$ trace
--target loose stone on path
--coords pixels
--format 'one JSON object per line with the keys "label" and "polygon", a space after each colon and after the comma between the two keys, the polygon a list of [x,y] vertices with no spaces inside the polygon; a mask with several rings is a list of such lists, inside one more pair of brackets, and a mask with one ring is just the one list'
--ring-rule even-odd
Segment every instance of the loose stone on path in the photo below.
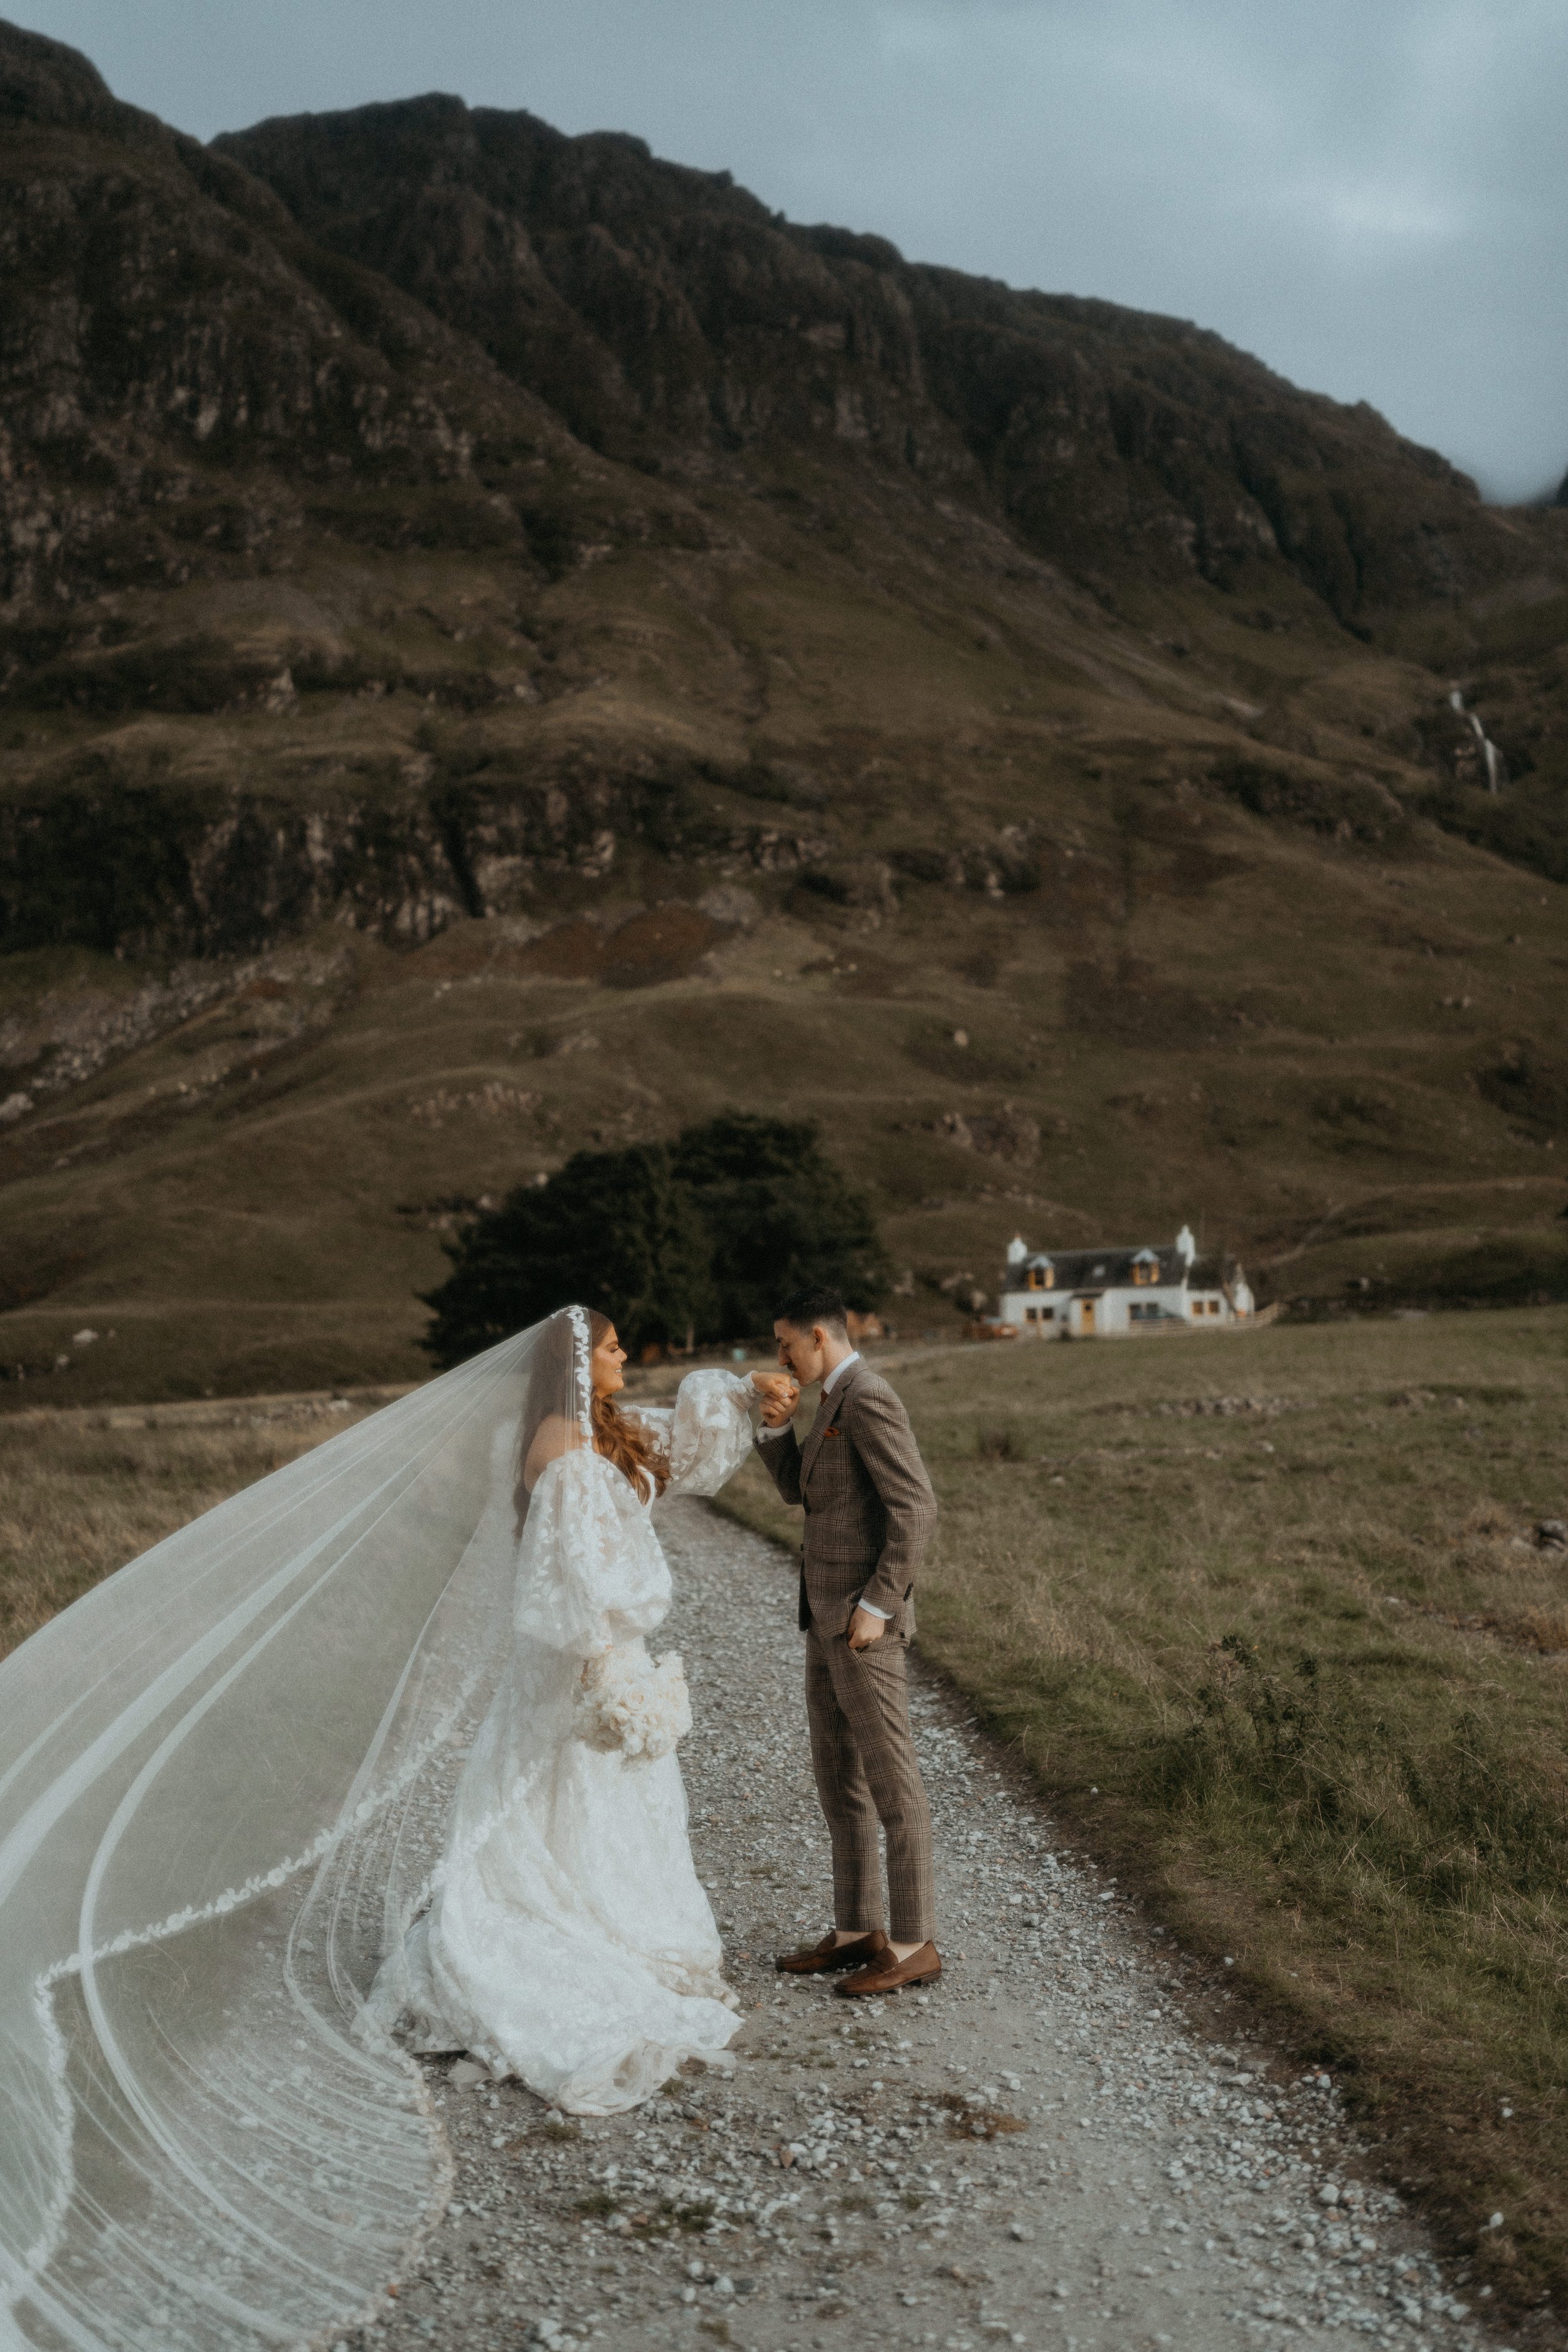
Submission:
{"label": "loose stone on path", "polygon": [[539,2346],[805,2347],[1026,2346],[1050,2352],[1225,2352],[1363,2338],[1400,2352],[1498,2346],[1479,2303],[1451,2283],[1393,2195],[1365,2181],[1330,2076],[1286,2068],[1238,2025],[1221,2042],[1184,1990],[1181,1958],[1113,1885],[1057,1851],[1044,1810],[1014,1790],[958,1701],[917,1671],[912,1708],[935,1821],[942,1982],[929,1991],[850,2008],[823,1981],[779,1979],[773,1956],[827,1925],[828,1850],[809,1776],[793,1565],[778,1549],[684,1498],[659,1507],[678,1604],[656,1643],[684,1653],[696,1726],[682,1751],[700,1874],[711,1894],[745,2019],[731,2073],[689,2074],[634,2114],[604,2122],[567,2120],[464,2062],[426,2065],[456,2164],[454,2204],[374,2322],[339,2333],[343,2352]]}

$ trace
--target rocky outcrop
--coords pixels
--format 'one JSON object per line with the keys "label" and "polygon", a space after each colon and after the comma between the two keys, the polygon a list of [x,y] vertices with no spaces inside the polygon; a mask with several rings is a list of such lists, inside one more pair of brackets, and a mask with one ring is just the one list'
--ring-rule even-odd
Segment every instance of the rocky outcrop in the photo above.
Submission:
{"label": "rocky outcrop", "polygon": [[[595,448],[673,475],[795,444],[963,501],[1112,600],[1119,578],[1199,577],[1229,593],[1306,598],[1356,629],[1518,567],[1518,552],[1462,475],[1397,436],[1375,414],[1301,393],[1215,337],[1184,322],[909,264],[883,239],[787,224],[729,179],[658,162],[638,140],[603,134],[571,140],[527,113],[505,114],[440,96],[264,124],[203,148],[114,99],[85,58],[40,37],[0,25],[0,115],[9,155],[0,195],[0,600],[183,576],[210,540],[264,562],[278,544],[336,526],[358,489],[483,484],[497,530],[549,570],[574,538],[571,508],[519,494],[518,462]],[[312,480],[336,487],[337,516],[300,494]]]}
{"label": "rocky outcrop", "polygon": [[[530,114],[468,109],[459,100],[437,95],[342,114],[270,121],[216,143],[273,187],[313,241],[370,265],[481,343],[510,375],[543,394],[584,440],[626,456],[682,445],[726,446],[767,434],[827,434],[868,446],[899,448],[917,411],[931,437],[940,421],[922,398],[918,332],[895,249],[879,240],[791,230],[724,173],[707,174],[657,162],[639,140],[604,134],[569,140]],[[950,430],[947,456],[963,458]]]}
{"label": "rocky outcrop", "polygon": [[6,950],[63,943],[121,954],[243,955],[331,919],[416,944],[463,915],[507,910],[525,900],[537,873],[572,870],[593,878],[613,861],[616,833],[603,820],[622,800],[611,782],[574,799],[549,784],[501,793],[439,786],[386,762],[380,772],[342,774],[306,804],[238,786],[216,791],[144,774],[96,754],[46,780],[42,789],[0,800],[0,944]]}
{"label": "rocky outcrop", "polygon": [[320,778],[305,796],[266,785],[214,784],[171,773],[161,757],[121,745],[76,753],[0,797],[0,953],[70,944],[120,956],[249,956],[329,922],[416,945],[463,917],[556,916],[558,883],[618,880],[628,851],[647,852],[698,890],[721,876],[716,907],[749,877],[769,877],[816,917],[839,914],[856,929],[876,928],[910,878],[992,898],[1039,887],[1038,857],[1020,832],[927,862],[914,856],[893,864],[846,855],[837,835],[713,808],[700,766],[642,754],[616,765],[577,749],[531,764],[514,753],[492,758],[363,756]]}
{"label": "rocky outcrop", "polygon": [[626,136],[565,137],[540,121],[437,97],[262,124],[204,148],[114,99],[87,60],[58,44],[0,24],[0,113],[9,165],[0,190],[0,602],[114,583],[182,578],[211,539],[254,556],[335,520],[299,494],[314,478],[352,501],[354,488],[483,483],[500,531],[549,570],[574,539],[572,504],[518,496],[518,462],[595,448],[673,475],[781,445],[801,445],[968,503],[1112,600],[1120,578],[1198,577],[1228,593],[1305,598],[1357,630],[1518,569],[1521,554],[1463,475],[1396,436],[1374,412],[1305,394],[1192,324],[909,264],[883,239],[785,223],[730,179],[663,163]]}
{"label": "rocky outcrop", "polygon": [[0,1128],[14,1126],[43,1103],[74,1089],[114,1062],[225,1003],[244,1010],[244,1029],[235,1041],[247,1060],[262,1059],[330,1021],[347,975],[343,951],[291,945],[263,961],[186,962],[157,979],[145,977],[123,992],[100,986],[48,990],[25,1007],[14,1007],[0,1021]]}
{"label": "rocky outcrop", "polygon": [[986,1114],[950,1111],[935,1123],[934,1131],[965,1150],[1029,1165],[1039,1156],[1040,1123],[1009,1102],[994,1112]]}
{"label": "rocky outcrop", "polygon": [[[0,185],[0,603],[183,580],[211,542],[259,561],[309,526],[310,484],[342,493],[422,483],[452,486],[460,505],[488,445],[528,456],[565,443],[558,425],[426,310],[370,272],[310,245],[274,194],[238,165],[112,99],[87,61],[58,45],[0,24],[0,123],[8,165]],[[526,547],[525,525],[510,514],[512,539]]]}
{"label": "rocky outcrop", "polygon": [[68,758],[32,785],[0,795],[0,952],[71,944],[121,956],[249,954],[331,920],[407,945],[421,942],[461,917],[552,912],[556,880],[607,881],[628,844],[694,871],[789,876],[813,871],[827,858],[828,840],[769,824],[715,819],[697,796],[698,772],[646,756],[619,768],[574,751],[529,770],[501,758],[469,771],[428,756],[361,759],[320,780],[306,797],[264,787],[208,784],[172,775],[160,761],[128,750],[97,750]]}
{"label": "rocky outcrop", "polygon": [[176,145],[178,137],[151,115],[117,100],[89,59],[68,46],[8,23],[0,23],[0,120],[13,125],[99,134],[156,153]]}
{"label": "rocky outcrop", "polygon": [[793,440],[852,453],[996,509],[1032,548],[1102,584],[1133,566],[1242,591],[1286,578],[1352,625],[1488,579],[1513,558],[1469,481],[1436,455],[1402,441],[1374,412],[1300,393],[1255,361],[1188,323],[910,265],[885,240],[787,224],[729,179],[660,163],[639,140],[600,134],[570,140],[538,120],[432,98],[261,124],[216,143],[272,188],[314,242],[372,267],[483,345],[501,370],[547,400],[593,446],[646,460]]}
{"label": "rocky outcrop", "polygon": [[[443,97],[261,125],[205,149],[115,98],[75,51],[0,24],[0,949],[74,943],[121,954],[244,955],[331,919],[414,942],[461,915],[537,911],[557,876],[620,886],[633,848],[699,882],[764,875],[807,922],[870,930],[922,885],[1006,900],[1037,891],[1062,920],[1114,899],[1113,877],[1044,864],[1053,751],[992,729],[1028,711],[975,677],[975,737],[899,744],[883,782],[862,719],[818,692],[832,656],[791,648],[798,614],[883,605],[909,664],[1067,661],[1087,678],[1114,639],[1117,694],[1166,696],[1234,746],[1188,754],[1200,791],[1346,842],[1393,843],[1404,793],[1352,747],[1278,749],[1210,644],[1173,686],[1163,656],[1190,656],[1189,612],[1336,642],[1328,624],[1413,644],[1436,597],[1445,629],[1463,592],[1540,560],[1443,460],[1401,441],[1374,414],[1310,396],[1189,324],[909,264],[882,239],[786,223],[728,178],[660,163],[636,139],[583,137]],[[1560,870],[1554,681],[1509,713],[1538,780],[1482,814],[1502,854]],[[1452,793],[1434,813],[1473,833],[1476,793],[1434,736],[1426,755]],[[981,809],[965,772],[1011,777],[1017,782]],[[1160,599],[1181,614],[1179,644],[1148,626]],[[1018,633],[974,610],[1014,602]],[[637,600],[668,598],[645,631]]]}

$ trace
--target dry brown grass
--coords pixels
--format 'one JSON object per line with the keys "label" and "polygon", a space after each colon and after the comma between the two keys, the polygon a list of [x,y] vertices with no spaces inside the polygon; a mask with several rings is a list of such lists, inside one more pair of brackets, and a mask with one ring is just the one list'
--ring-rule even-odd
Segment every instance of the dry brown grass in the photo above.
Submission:
{"label": "dry brown grass", "polygon": [[99,1580],[205,1511],[319,1444],[363,1412],[363,1407],[329,1416],[268,1404],[266,1419],[244,1406],[225,1408],[220,1418],[194,1423],[180,1414],[32,1413],[0,1421],[0,1655],[16,1646]]}
{"label": "dry brown grass", "polygon": [[[1116,1862],[1197,1954],[1235,1960],[1220,1981],[1269,2011],[1278,2032],[1339,2073],[1389,2174],[1423,2195],[1500,2296],[1521,2305],[1568,2284],[1568,2005],[1563,1965],[1568,1849],[1568,1556],[1537,1546],[1536,1522],[1566,1514],[1567,1313],[1548,1309],[1108,1345],[935,1351],[892,1360],[942,1499],[942,1536],[921,1601],[921,1645],[1027,1765],[1074,1832]],[[736,1514],[792,1541],[795,1531],[753,1466],[726,1496]]]}
{"label": "dry brown grass", "polygon": [[1560,1603],[1552,1606],[1525,1608],[1515,1621],[1519,1633],[1543,1653],[1552,1654],[1568,1652],[1568,1607]]}

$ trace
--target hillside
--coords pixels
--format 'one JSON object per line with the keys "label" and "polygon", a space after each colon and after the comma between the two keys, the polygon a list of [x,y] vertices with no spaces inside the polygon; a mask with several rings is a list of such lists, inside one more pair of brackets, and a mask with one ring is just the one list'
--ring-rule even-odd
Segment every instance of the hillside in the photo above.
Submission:
{"label": "hillside", "polygon": [[[205,150],[116,100],[74,52],[0,26],[0,1358],[44,1371],[58,1397],[407,1377],[442,1235],[468,1203],[554,1166],[582,1140],[659,1134],[724,1103],[818,1114],[884,1213],[908,1328],[943,1327],[1015,1226],[1062,1243],[1199,1225],[1271,1295],[1325,1303],[1523,1297],[1568,1289],[1563,1198],[1568,510],[1496,512],[1447,464],[1184,324],[908,265],[881,240],[784,223],[722,176],[438,98],[258,127]],[[1483,791],[1456,679],[1509,761],[1508,791]]]}

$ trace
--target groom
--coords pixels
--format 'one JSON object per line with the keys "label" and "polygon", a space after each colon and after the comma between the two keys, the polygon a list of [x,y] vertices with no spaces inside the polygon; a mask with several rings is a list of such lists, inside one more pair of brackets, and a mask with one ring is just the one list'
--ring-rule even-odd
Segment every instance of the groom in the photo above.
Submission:
{"label": "groom", "polygon": [[[836,1926],[816,1947],[779,1958],[779,1969],[793,1975],[852,1970],[836,1989],[847,1998],[879,1995],[937,1979],[942,1965],[933,1942],[931,1825],[909,1723],[906,1651],[914,1628],[913,1581],[936,1518],[935,1500],[902,1403],[850,1345],[844,1300],[832,1289],[813,1287],[784,1300],[774,1323],[780,1362],[801,1384],[822,1383],[816,1418],[803,1447],[795,1437],[792,1403],[781,1396],[765,1400],[757,1446],[784,1501],[805,1508],[799,1622],[806,1635],[805,1690],[814,1772],[832,1844]],[[886,1837],[891,1934],[883,1929],[878,1822]]]}

